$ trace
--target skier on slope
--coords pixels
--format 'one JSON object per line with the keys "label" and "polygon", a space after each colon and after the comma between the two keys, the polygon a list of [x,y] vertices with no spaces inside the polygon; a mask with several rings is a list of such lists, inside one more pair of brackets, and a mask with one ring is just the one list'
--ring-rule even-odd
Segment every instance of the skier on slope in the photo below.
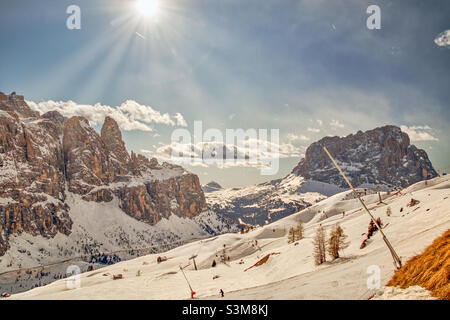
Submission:
{"label": "skier on slope", "polygon": [[224,297],[224,292],[221,288],[220,291],[219,291],[222,298]]}

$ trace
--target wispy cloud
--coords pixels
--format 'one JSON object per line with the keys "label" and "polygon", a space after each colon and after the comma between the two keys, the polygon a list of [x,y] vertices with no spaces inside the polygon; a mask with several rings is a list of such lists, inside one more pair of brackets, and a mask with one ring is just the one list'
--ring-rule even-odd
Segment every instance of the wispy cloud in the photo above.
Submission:
{"label": "wispy cloud", "polygon": [[411,142],[422,141],[438,141],[439,139],[435,137],[428,132],[432,130],[432,128],[426,125],[424,126],[411,126],[409,127],[405,125],[400,126],[400,127],[403,132],[407,133],[411,141]]}
{"label": "wispy cloud", "polygon": [[187,123],[184,118],[182,114],[178,112],[174,115],[175,120],[176,118],[177,124],[178,126],[187,127]]}
{"label": "wispy cloud", "polygon": [[344,125],[337,120],[333,119],[330,123],[330,126],[338,128],[344,128]]}
{"label": "wispy cloud", "polygon": [[304,135],[298,135],[291,133],[289,133],[286,138],[289,142],[304,141],[309,141],[310,139],[310,138]]}
{"label": "wispy cloud", "polygon": [[149,106],[142,105],[133,100],[128,100],[124,102],[119,106],[113,106],[103,105],[99,103],[92,105],[79,104],[73,101],[55,101],[49,100],[42,102],[36,103],[32,101],[27,101],[28,105],[33,109],[43,113],[54,110],[59,112],[64,116],[68,117],[75,116],[82,116],[89,120],[91,124],[96,125],[103,123],[105,117],[110,116],[116,120],[120,128],[127,131],[133,130],[150,131],[154,131],[150,124],[161,124],[173,126],[181,126],[185,127],[188,126],[181,113],[177,113],[172,117],[167,113],[162,113]]}
{"label": "wispy cloud", "polygon": [[316,133],[320,132],[320,129],[316,128],[307,128],[307,131]]}

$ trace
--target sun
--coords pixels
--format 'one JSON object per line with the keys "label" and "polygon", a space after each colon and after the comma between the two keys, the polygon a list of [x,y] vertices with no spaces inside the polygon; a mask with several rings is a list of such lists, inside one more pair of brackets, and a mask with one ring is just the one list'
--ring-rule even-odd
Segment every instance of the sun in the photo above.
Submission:
{"label": "sun", "polygon": [[136,8],[138,12],[142,15],[149,17],[154,17],[158,14],[159,10],[159,5],[158,0],[137,0],[136,3]]}

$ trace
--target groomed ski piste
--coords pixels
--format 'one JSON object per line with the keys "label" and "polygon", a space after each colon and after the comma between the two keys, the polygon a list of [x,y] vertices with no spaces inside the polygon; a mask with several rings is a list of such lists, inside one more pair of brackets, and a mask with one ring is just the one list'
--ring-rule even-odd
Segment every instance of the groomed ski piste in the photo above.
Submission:
{"label": "groomed ski piste", "polygon": [[[349,190],[330,197],[304,210],[270,224],[242,234],[230,233],[190,243],[161,254],[144,256],[81,274],[79,287],[73,289],[72,279],[61,279],[48,285],[13,295],[8,299],[191,299],[191,292],[188,284],[180,269],[181,265],[197,299],[413,299],[433,299],[426,290],[419,287],[404,289],[383,287],[391,278],[395,270],[392,257],[383,240],[379,231],[375,232],[364,248],[360,248],[369,224],[370,218]],[[383,230],[404,263],[413,256],[419,254],[437,238],[450,228],[450,176],[444,176],[417,183],[397,193],[382,193],[382,204],[376,194],[362,196],[363,200],[375,217],[380,217],[383,224]],[[341,252],[341,258],[331,261],[315,266],[313,254],[313,238],[319,225],[324,226],[328,237],[330,228],[338,222],[348,236],[349,246]],[[297,226],[299,221],[303,222],[304,238],[288,245],[287,236],[289,228]],[[220,263],[220,255],[224,249],[230,259]],[[270,255],[266,262],[248,269],[267,255]],[[377,269],[379,270],[380,288],[376,288]],[[412,207],[408,206],[412,198],[420,202]],[[188,258],[196,255],[195,260],[198,270],[194,269],[193,260]],[[165,256],[167,261],[157,262],[158,256]],[[113,276],[120,274],[122,278],[113,281]],[[218,294],[221,288],[225,294],[223,298]],[[391,209],[390,217],[386,213],[387,207]],[[218,263],[212,268],[213,259]]]}

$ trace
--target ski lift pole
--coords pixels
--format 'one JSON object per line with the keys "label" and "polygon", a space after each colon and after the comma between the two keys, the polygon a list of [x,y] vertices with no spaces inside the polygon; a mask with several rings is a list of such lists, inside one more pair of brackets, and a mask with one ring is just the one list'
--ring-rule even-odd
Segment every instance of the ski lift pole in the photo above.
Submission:
{"label": "ski lift pole", "polygon": [[182,272],[183,275],[190,289],[191,293],[191,297],[193,298],[193,296],[195,293],[195,292],[192,288],[184,272],[184,270],[181,266],[181,264],[179,267]]}
{"label": "ski lift pole", "polygon": [[382,235],[383,239],[391,253],[392,256],[394,260],[394,264],[397,269],[399,269],[402,267],[402,263],[400,257],[399,257],[389,241],[382,230],[380,225],[379,225],[367,207],[358,194],[353,186],[334,159],[325,146],[322,146],[324,150],[327,154],[333,163],[345,180],[346,182],[352,190],[354,194],[358,199],[364,208],[371,218],[371,219],[374,223]]}

